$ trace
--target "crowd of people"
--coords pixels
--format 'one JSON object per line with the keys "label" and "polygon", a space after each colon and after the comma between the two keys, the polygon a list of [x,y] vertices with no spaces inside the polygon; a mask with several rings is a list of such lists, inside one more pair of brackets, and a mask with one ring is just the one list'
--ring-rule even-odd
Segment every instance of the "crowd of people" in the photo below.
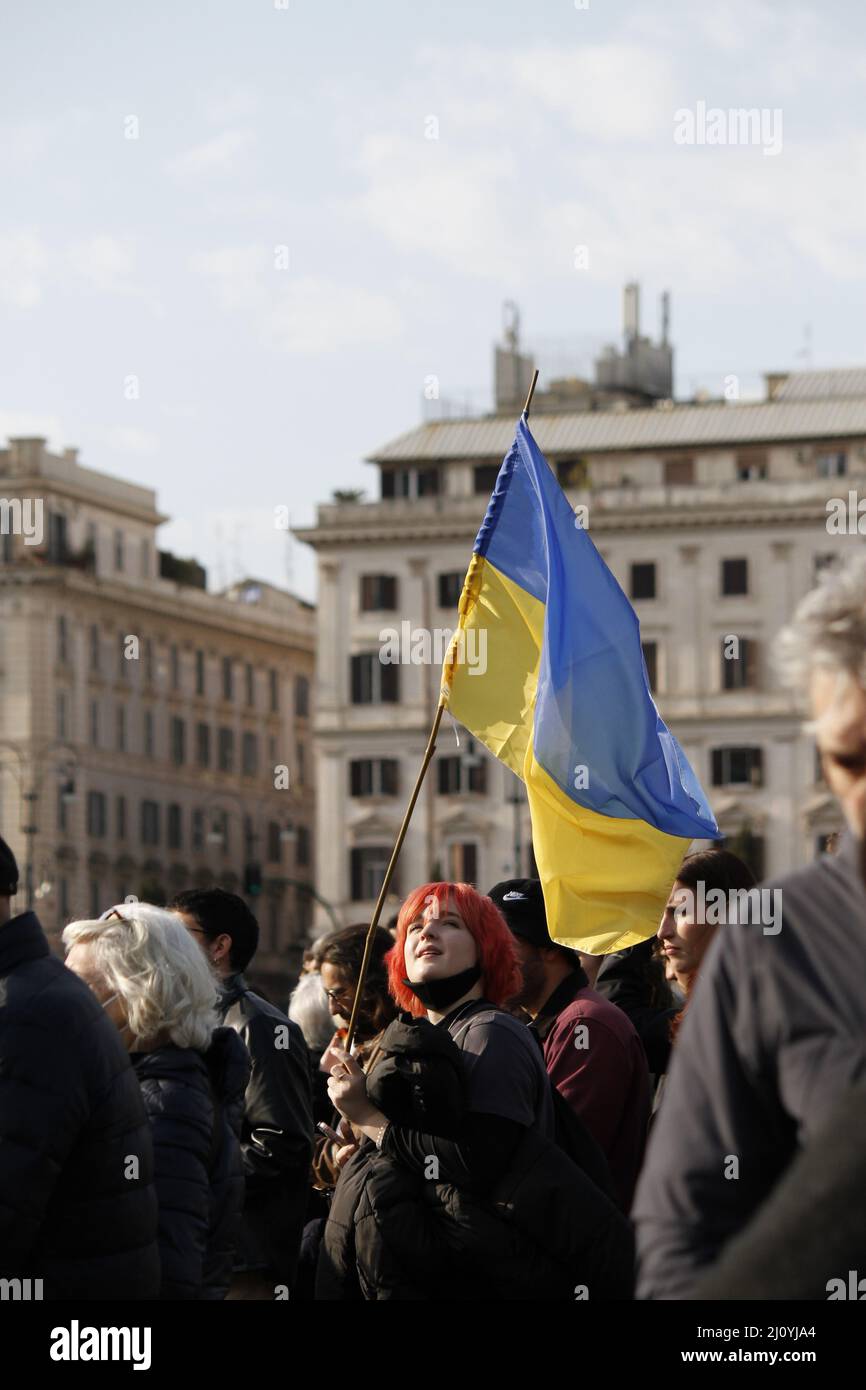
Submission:
{"label": "crowd of people", "polygon": [[[335,930],[311,945],[286,1012],[250,989],[244,976],[257,950],[258,923],[242,899],[221,889],[182,892],[164,907],[131,901],[64,928],[64,961],[52,953],[35,913],[12,914],[18,866],[0,840],[0,1280],[40,1280],[44,1298],[206,1300],[825,1299],[866,1261],[866,1220],[859,1190],[866,1154],[866,565],[838,573],[805,599],[781,642],[788,670],[809,691],[825,776],[849,827],[837,850],[781,880],[782,928],[707,910],[706,903],[737,903],[756,888],[749,866],[727,849],[705,849],[684,858],[654,939],[598,958],[565,946],[570,924],[548,921],[539,880],[514,878],[483,893],[467,883],[429,882],[409,892],[390,928],[378,927],[365,954],[367,924]],[[352,1047],[345,1039],[362,975]]]}

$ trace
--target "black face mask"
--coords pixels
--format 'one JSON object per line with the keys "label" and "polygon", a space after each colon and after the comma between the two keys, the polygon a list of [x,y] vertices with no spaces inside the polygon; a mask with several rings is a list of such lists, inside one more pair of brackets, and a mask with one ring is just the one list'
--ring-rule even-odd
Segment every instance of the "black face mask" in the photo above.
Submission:
{"label": "black face mask", "polygon": [[442,1012],[468,992],[481,977],[481,967],[477,964],[451,977],[415,983],[404,978],[403,982],[427,1008],[437,1012]]}

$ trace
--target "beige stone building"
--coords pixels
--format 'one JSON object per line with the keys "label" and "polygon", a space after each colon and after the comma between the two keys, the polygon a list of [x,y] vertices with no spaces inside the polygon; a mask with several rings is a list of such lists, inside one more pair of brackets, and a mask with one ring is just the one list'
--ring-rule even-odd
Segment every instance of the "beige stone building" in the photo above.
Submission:
{"label": "beige stone building", "polygon": [[156,532],[162,520],[153,491],[83,467],[72,450],[53,455],[40,438],[12,439],[0,458],[0,822],[19,862],[23,882],[15,906],[23,909],[29,893],[46,928],[54,935],[72,917],[99,913],[128,895],[159,902],[183,887],[218,885],[246,894],[260,921],[261,943],[253,975],[277,999],[284,999],[288,977],[296,972],[312,916],[314,841],[313,711],[314,617],[312,606],[265,583],[248,580],[217,594],[206,592],[201,567],[157,551]]}
{"label": "beige stone building", "polygon": [[[794,696],[780,686],[770,657],[773,638],[822,568],[863,545],[856,517],[857,495],[866,499],[866,370],[768,377],[766,400],[748,403],[722,400],[678,404],[658,393],[667,347],[640,340],[635,323],[623,354],[601,358],[596,384],[558,381],[535,397],[530,426],[573,505],[586,507],[591,536],[639,614],[647,667],[661,714],[681,741],[706,791],[728,842],[745,851],[759,873],[776,874],[807,863],[840,822]],[[438,697],[439,668],[435,639],[428,662],[412,660],[411,645],[420,631],[451,630],[470,553],[503,457],[511,444],[531,364],[512,342],[497,351],[497,411],[484,418],[430,420],[377,450],[369,460],[378,471],[378,498],[321,505],[315,526],[299,534],[316,549],[319,561],[317,700],[319,888],[346,913],[362,919],[375,895],[421,760]],[[529,820],[520,782],[462,732],[459,746],[447,718],[400,860],[397,892],[438,875],[470,878],[482,887],[532,870]],[[854,495],[854,522],[840,535],[829,525],[828,502]],[[379,658],[388,628],[407,634],[400,665],[383,665]],[[640,358],[646,348],[653,360],[644,375]]]}

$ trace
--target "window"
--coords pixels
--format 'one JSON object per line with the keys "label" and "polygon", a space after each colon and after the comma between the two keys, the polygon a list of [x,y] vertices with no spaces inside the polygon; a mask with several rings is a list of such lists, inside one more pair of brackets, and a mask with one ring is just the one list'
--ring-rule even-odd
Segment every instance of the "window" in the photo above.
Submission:
{"label": "window", "polygon": [[399,699],[399,667],[393,663],[383,664],[379,659],[378,653],[364,653],[351,657],[351,703],[359,704],[397,703]]}
{"label": "window", "polygon": [[61,564],[66,561],[68,553],[67,519],[64,515],[51,512],[48,517],[48,558],[51,563]]}
{"label": "window", "polygon": [[476,495],[492,493],[500,470],[500,465],[478,465],[474,467],[473,472],[474,485],[473,490]]}
{"label": "window", "polygon": [[484,794],[486,790],[486,763],[475,751],[470,751],[466,757],[454,756],[438,759],[438,794],[449,795],[464,793]]}
{"label": "window", "polygon": [[179,804],[173,803],[168,805],[167,816],[167,841],[169,849],[182,849],[182,810]]}
{"label": "window", "polygon": [[197,650],[195,654],[195,691],[196,695],[205,695],[205,653],[201,650]]}
{"label": "window", "polygon": [[199,722],[196,726],[196,753],[198,765],[204,767],[210,766],[210,727],[208,724]]}
{"label": "window", "polygon": [[268,673],[269,695],[269,707],[271,712],[278,712],[279,708],[279,679],[278,672],[274,669],[270,669]]}
{"label": "window", "polygon": [[724,637],[721,643],[722,690],[731,691],[748,688],[753,688],[756,684],[756,645],[752,639]]}
{"label": "window", "polygon": [[382,499],[423,497],[437,495],[440,490],[440,469],[434,466],[423,469],[403,469],[383,470],[381,476]]}
{"label": "window", "polygon": [[351,761],[349,765],[349,777],[350,795],[354,797],[362,797],[378,795],[393,796],[398,794],[398,773],[399,763],[397,759],[364,759]]}
{"label": "window", "polygon": [[57,788],[57,799],[56,812],[57,828],[58,832],[64,833],[68,830],[67,819],[67,792],[65,783],[61,782]]}
{"label": "window", "polygon": [[649,686],[651,692],[657,691],[658,669],[657,657],[658,645],[655,641],[648,641],[641,644],[644,660],[646,667]]}
{"label": "window", "polygon": [[587,466],[585,460],[580,459],[572,460],[559,460],[556,464],[557,479],[562,489],[571,488],[577,489],[586,487],[587,479]]}
{"label": "window", "polygon": [[58,691],[56,698],[56,731],[58,739],[65,740],[68,736],[67,707],[67,694],[63,691]]}
{"label": "window", "polygon": [[199,808],[195,808],[192,814],[192,832],[191,837],[193,851],[201,851],[204,847],[204,812]]}
{"label": "window", "polygon": [[59,906],[61,921],[66,924],[70,916],[69,905],[68,880],[63,876],[59,881]]}
{"label": "window", "polygon": [[171,683],[172,689],[177,691],[180,687],[180,658],[178,648],[176,644],[172,644],[170,648],[170,661]]}
{"label": "window", "polygon": [[281,863],[282,853],[281,828],[279,823],[271,821],[267,826],[267,836],[266,840],[267,848],[267,858],[269,863]]}
{"label": "window", "polygon": [[721,596],[742,596],[748,594],[748,559],[724,559],[721,565]]}
{"label": "window", "polygon": [[145,711],[144,716],[144,752],[146,756],[153,756],[155,740],[154,737],[154,719],[152,711]]}
{"label": "window", "polygon": [[451,882],[464,882],[472,884],[477,884],[477,846],[473,843],[450,844],[448,848],[449,872],[449,878]]}
{"label": "window", "polygon": [[255,707],[255,675],[253,665],[246,662],[245,669],[245,691],[246,705],[249,707]]}
{"label": "window", "polygon": [[128,662],[126,656],[126,649],[125,634],[121,632],[118,635],[118,679],[124,682],[127,678],[128,672]]}
{"label": "window", "polygon": [[295,680],[295,713],[298,718],[309,718],[309,680],[304,675],[298,675]]}
{"label": "window", "polygon": [[656,595],[656,567],[654,562],[633,563],[630,568],[630,593],[633,600],[654,599]]}
{"label": "window", "polygon": [[90,914],[92,918],[97,919],[100,915],[102,908],[101,886],[99,881],[92,878],[89,882],[90,904]]}
{"label": "window", "polygon": [[233,699],[233,664],[231,656],[222,658],[222,691],[224,699],[230,701]]}
{"label": "window", "polygon": [[[376,900],[391,856],[391,848],[387,846],[353,848],[350,852],[350,877],[352,901]],[[392,891],[400,892],[392,879]]]}
{"label": "window", "polygon": [[148,578],[150,574],[150,546],[147,538],[142,538],[140,544],[140,563],[141,577]]}
{"label": "window", "polygon": [[296,832],[296,861],[298,866],[304,867],[309,865],[310,861],[310,834],[307,826],[299,825]]}
{"label": "window", "polygon": [[144,845],[155,846],[159,844],[159,804],[150,800],[143,800],[141,804],[141,840]]}
{"label": "window", "polygon": [[60,615],[57,620],[57,658],[59,662],[65,663],[69,660],[68,651],[68,629],[66,615]]}
{"label": "window", "polygon": [[684,485],[691,485],[694,481],[694,458],[677,458],[664,461],[664,483],[669,486]]}
{"label": "window", "polygon": [[87,831],[90,836],[97,837],[104,837],[106,833],[106,798],[103,792],[95,791],[89,791],[87,795]]}
{"label": "window", "polygon": [[838,554],[817,554],[813,556],[813,584],[818,582],[821,575],[826,571],[831,571],[837,566],[839,558]]}
{"label": "window", "polygon": [[822,756],[819,748],[816,745],[814,749],[813,779],[816,784],[823,784],[825,780]]}
{"label": "window", "polygon": [[116,835],[119,840],[125,840],[127,833],[127,804],[125,795],[118,795],[116,799]]}
{"label": "window", "polygon": [[91,671],[99,673],[101,661],[101,644],[100,633],[98,625],[92,624],[89,630],[90,666]]}
{"label": "window", "polygon": [[124,536],[122,531],[116,530],[114,533],[114,567],[117,572],[123,572],[124,568]]}
{"label": "window", "polygon": [[2,553],[0,553],[0,557],[3,563],[12,563],[13,559],[13,546],[14,544],[12,531],[3,530],[0,534],[0,538],[2,538]]}
{"label": "window", "polygon": [[445,573],[438,576],[438,606],[443,609],[456,609],[459,603],[465,576],[459,571]]}
{"label": "window", "polygon": [[153,644],[152,639],[146,637],[144,646],[145,660],[145,679],[148,684],[152,685],[154,681],[154,671]]}
{"label": "window", "polygon": [[716,748],[712,750],[712,786],[746,785],[763,786],[763,750],[759,747],[743,746]]}
{"label": "window", "polygon": [[398,590],[396,577],[389,575],[362,575],[360,579],[360,606],[362,612],[379,611],[394,611],[397,607],[397,598]]}
{"label": "window", "polygon": [[174,716],[171,720],[171,750],[172,762],[180,767],[185,761],[185,720]]}
{"label": "window", "polygon": [[767,457],[765,451],[751,450],[738,453],[736,460],[737,478],[741,481],[748,481],[766,479],[768,472]]}
{"label": "window", "polygon": [[840,477],[847,475],[847,455],[843,452],[831,452],[817,455],[816,460],[817,477],[824,478]]}
{"label": "window", "polygon": [[244,775],[251,776],[255,775],[258,769],[258,740],[256,734],[251,732],[244,732],[242,740],[242,770]]}
{"label": "window", "polygon": [[93,748],[97,748],[100,746],[99,735],[99,705],[98,701],[94,700],[90,702],[90,743]]}
{"label": "window", "polygon": [[230,728],[222,727],[218,731],[218,766],[220,771],[232,772],[234,763],[234,733]]}
{"label": "window", "polygon": [[306,778],[306,750],[304,744],[298,742],[296,746],[296,754],[297,780],[299,785],[304,785]]}
{"label": "window", "polygon": [[119,704],[116,709],[116,726],[117,750],[121,752],[126,752],[126,709],[124,705]]}

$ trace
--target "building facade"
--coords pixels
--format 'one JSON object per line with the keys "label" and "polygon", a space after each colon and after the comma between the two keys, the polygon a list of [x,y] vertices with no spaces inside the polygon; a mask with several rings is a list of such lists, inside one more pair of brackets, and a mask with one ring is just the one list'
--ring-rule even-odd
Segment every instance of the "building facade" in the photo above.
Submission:
{"label": "building facade", "polygon": [[314,616],[312,606],[262,582],[244,581],[219,594],[206,593],[201,567],[157,551],[156,530],[162,520],[152,491],[80,466],[73,450],[52,455],[42,439],[16,439],[0,454],[0,824],[18,859],[22,880],[16,908],[31,900],[54,938],[68,919],[94,915],[129,896],[161,903],[179,889],[219,885],[245,895],[260,921],[261,944],[252,975],[274,998],[284,1000],[288,978],[297,971],[312,918],[315,801],[313,776]]}
{"label": "building facade", "polygon": [[[807,863],[842,822],[818,768],[813,740],[803,729],[804,710],[776,676],[772,641],[821,570],[863,546],[856,512],[858,495],[866,496],[866,371],[795,374],[768,378],[767,399],[758,402],[613,399],[574,382],[577,408],[565,409],[569,383],[555,383],[533,403],[532,430],[564,490],[639,616],[648,674],[660,712],[681,742],[709,797],[727,844],[745,854],[759,874],[773,875]],[[429,422],[385,445],[369,459],[380,474],[379,500],[322,504],[315,526],[299,534],[317,549],[319,563],[317,741],[320,888],[344,913],[360,920],[369,912],[420,765],[438,699],[442,646],[435,631],[451,632],[471,550],[501,463],[514,438],[515,411],[480,418]],[[500,879],[532,872],[531,829],[521,783],[462,730],[458,737],[447,718],[406,840],[387,917],[408,888],[437,876],[469,879],[485,890]],[[403,634],[399,665],[380,660],[393,630]],[[831,520],[844,500],[850,521],[843,530]]]}

